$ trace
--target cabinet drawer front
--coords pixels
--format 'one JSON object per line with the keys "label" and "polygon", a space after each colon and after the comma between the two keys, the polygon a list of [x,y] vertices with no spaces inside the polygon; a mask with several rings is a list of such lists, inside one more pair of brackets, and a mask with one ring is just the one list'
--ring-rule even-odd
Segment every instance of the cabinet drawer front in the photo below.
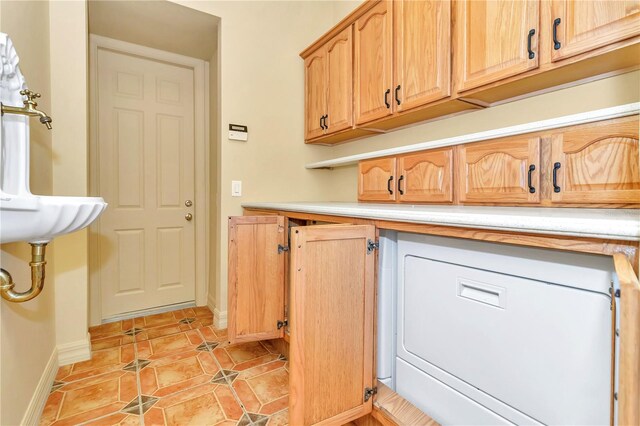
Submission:
{"label": "cabinet drawer front", "polygon": [[392,201],[396,200],[396,158],[384,158],[364,161],[359,162],[358,185],[358,199],[361,201]]}
{"label": "cabinet drawer front", "polygon": [[[560,60],[635,36],[640,34],[640,0],[616,1],[603,1],[583,0],[579,1],[553,0],[552,5],[552,15],[549,27],[552,32],[555,25],[558,44],[550,43],[549,47],[553,61]],[[559,18],[559,23],[555,23]]]}
{"label": "cabinet drawer front", "polygon": [[355,81],[354,93],[355,99],[356,124],[361,124],[392,114],[392,108],[392,45],[392,2],[382,1],[355,22],[355,71],[354,75]]}
{"label": "cabinet drawer front", "polygon": [[[456,64],[457,91],[468,90],[537,68],[539,63],[538,43],[539,31],[539,0],[502,0],[482,1],[469,0],[456,2],[456,45],[457,51]],[[534,55],[530,59],[529,46]],[[530,30],[536,31],[529,37]]]}
{"label": "cabinet drawer front", "polygon": [[453,148],[446,148],[398,157],[398,183],[397,188],[399,201],[410,202],[451,203],[453,200],[452,177],[453,167]]}
{"label": "cabinet drawer front", "polygon": [[540,203],[540,138],[534,138],[502,140],[459,146],[458,178],[457,183],[460,201],[470,203]]}
{"label": "cabinet drawer front", "polygon": [[556,187],[552,193],[552,202],[577,203],[626,203],[639,204],[640,200],[639,142],[638,135],[639,131],[638,116],[584,126],[575,130],[552,135],[552,167],[557,170],[548,170],[549,174],[556,173]]}

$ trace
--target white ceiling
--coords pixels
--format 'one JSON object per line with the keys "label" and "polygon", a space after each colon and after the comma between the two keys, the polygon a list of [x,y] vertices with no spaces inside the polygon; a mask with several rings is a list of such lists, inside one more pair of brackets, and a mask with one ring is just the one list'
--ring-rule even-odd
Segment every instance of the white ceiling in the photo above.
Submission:
{"label": "white ceiling", "polygon": [[153,48],[207,60],[211,59],[216,50],[219,18],[211,15],[164,0],[142,1],[125,1],[91,0],[88,2],[89,32],[95,34]]}

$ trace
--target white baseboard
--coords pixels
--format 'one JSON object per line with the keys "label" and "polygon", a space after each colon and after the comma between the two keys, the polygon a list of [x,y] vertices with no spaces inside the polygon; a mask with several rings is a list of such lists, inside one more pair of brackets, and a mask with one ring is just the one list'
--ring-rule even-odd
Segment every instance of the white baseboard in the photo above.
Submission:
{"label": "white baseboard", "polygon": [[220,329],[227,328],[227,311],[222,311],[218,310],[215,306],[215,299],[214,301],[213,296],[210,292],[207,299],[207,305],[213,313],[214,317],[214,327]]}
{"label": "white baseboard", "polygon": [[227,311],[221,311],[216,308],[213,310],[214,316],[214,326],[218,329],[223,329],[227,328]]}
{"label": "white baseboard", "polygon": [[91,357],[91,344],[90,335],[88,332],[85,339],[57,345],[58,359],[58,364],[62,366],[82,361],[89,360]]}
{"label": "white baseboard", "polygon": [[39,381],[20,423],[22,425],[36,425],[40,423],[40,419],[58,369],[58,353],[56,348],[54,348]]}

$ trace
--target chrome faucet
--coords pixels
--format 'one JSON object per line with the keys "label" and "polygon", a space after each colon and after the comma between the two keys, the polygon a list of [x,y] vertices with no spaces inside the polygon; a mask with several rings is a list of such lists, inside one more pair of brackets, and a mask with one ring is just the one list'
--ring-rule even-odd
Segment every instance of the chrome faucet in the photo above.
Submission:
{"label": "chrome faucet", "polygon": [[39,116],[40,122],[46,126],[50,131],[52,128],[51,123],[52,119],[45,113],[35,108],[38,105],[35,99],[41,97],[40,93],[31,92],[33,91],[26,89],[20,91],[20,94],[28,98],[23,102],[25,107],[17,107],[5,105],[0,103],[1,107],[1,114],[4,115],[5,113],[12,114],[16,114],[30,116]]}

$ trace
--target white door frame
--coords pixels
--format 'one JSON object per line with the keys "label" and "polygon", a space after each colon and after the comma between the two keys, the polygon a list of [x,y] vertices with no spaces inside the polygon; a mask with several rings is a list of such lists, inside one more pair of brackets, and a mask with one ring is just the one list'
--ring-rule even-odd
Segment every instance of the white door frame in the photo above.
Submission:
{"label": "white door frame", "polygon": [[[194,74],[194,101],[195,171],[195,198],[194,202],[195,212],[195,302],[197,306],[207,306],[207,299],[209,276],[209,266],[208,262],[210,245],[209,228],[210,219],[208,186],[210,170],[209,151],[209,79],[209,64],[203,60],[96,35],[90,33],[89,58],[89,87],[90,91],[89,104],[90,119],[89,150],[89,191],[91,195],[98,195],[99,181],[98,168],[99,164],[97,140],[97,53],[100,48],[174,64],[192,69]],[[96,325],[102,323],[101,294],[101,285],[98,270],[100,263],[98,247],[98,238],[100,227],[100,218],[90,226],[89,239],[89,325]]]}

